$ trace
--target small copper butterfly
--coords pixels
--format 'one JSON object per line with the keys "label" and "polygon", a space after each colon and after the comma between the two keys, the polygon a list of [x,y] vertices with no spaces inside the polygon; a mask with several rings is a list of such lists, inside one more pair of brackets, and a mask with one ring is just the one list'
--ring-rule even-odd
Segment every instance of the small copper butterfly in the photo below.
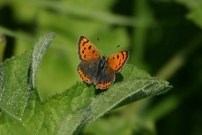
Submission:
{"label": "small copper butterfly", "polygon": [[115,77],[116,72],[117,72],[123,67],[126,62],[128,58],[129,52],[127,51],[121,51],[112,55],[111,55],[108,57],[101,56],[98,50],[89,40],[89,39],[83,36],[80,36],[78,44],[78,49],[79,57],[81,61],[77,68],[77,70],[80,76],[83,81],[89,84],[93,83],[96,85],[96,89],[106,89],[114,83]]}

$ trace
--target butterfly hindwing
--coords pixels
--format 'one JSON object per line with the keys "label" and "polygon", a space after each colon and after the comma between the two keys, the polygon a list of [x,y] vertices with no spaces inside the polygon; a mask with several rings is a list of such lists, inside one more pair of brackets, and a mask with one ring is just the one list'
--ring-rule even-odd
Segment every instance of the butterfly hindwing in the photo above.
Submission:
{"label": "butterfly hindwing", "polygon": [[97,70],[97,62],[93,62],[81,61],[77,68],[77,70],[80,76],[83,81],[89,84],[93,83],[95,74]]}
{"label": "butterfly hindwing", "polygon": [[100,53],[99,53],[97,48],[92,44],[93,43],[89,41],[89,39],[83,36],[80,36],[78,46],[78,50],[79,56],[81,60],[90,61],[95,61],[99,59],[100,57]]}
{"label": "butterfly hindwing", "polygon": [[96,89],[106,89],[113,84],[113,83],[115,79],[115,71],[110,68],[107,66],[106,65],[102,71],[101,69],[101,71],[97,76],[96,74],[94,82],[96,86]]}
{"label": "butterfly hindwing", "polygon": [[109,67],[113,70],[117,72],[121,69],[126,62],[128,58],[128,53],[129,55],[128,51],[121,51],[112,55],[107,58],[107,63]]}

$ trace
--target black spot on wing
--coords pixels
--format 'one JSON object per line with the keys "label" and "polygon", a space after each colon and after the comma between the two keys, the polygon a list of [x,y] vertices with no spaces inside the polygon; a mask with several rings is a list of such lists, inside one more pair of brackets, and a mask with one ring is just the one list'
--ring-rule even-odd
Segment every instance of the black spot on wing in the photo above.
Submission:
{"label": "black spot on wing", "polygon": [[91,44],[88,48],[90,50],[92,48]]}
{"label": "black spot on wing", "polygon": [[83,46],[90,41],[88,40],[87,40],[83,42],[82,45]]}
{"label": "black spot on wing", "polygon": [[123,50],[122,52],[122,57],[124,60],[124,55],[125,57]]}

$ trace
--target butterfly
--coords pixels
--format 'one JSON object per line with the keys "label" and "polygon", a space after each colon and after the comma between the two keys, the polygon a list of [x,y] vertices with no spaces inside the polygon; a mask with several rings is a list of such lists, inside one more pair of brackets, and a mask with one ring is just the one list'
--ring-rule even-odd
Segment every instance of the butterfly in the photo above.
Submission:
{"label": "butterfly", "polygon": [[89,39],[84,36],[80,36],[78,44],[78,51],[79,57],[81,61],[77,68],[78,73],[83,81],[89,84],[93,83],[96,85],[96,89],[102,89],[102,90],[106,89],[110,86],[112,85],[115,80],[116,72],[117,72],[123,67],[127,60],[129,56],[129,52],[127,51],[121,51],[112,55],[108,56],[110,57],[101,56],[98,50],[92,43]]}

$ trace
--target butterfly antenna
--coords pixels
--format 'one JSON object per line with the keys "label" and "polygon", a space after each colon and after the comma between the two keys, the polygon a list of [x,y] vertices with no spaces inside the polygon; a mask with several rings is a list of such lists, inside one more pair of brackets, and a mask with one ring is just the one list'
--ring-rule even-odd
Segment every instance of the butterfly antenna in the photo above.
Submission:
{"label": "butterfly antenna", "polygon": [[99,47],[99,41],[100,41],[99,37],[97,39],[98,45]]}

